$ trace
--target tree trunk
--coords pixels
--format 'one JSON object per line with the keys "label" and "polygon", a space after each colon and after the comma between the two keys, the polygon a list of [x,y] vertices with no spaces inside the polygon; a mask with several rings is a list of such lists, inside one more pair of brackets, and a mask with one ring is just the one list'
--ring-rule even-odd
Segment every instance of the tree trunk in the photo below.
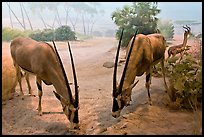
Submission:
{"label": "tree trunk", "polygon": [[84,15],[82,15],[82,19],[83,25],[84,35],[86,35],[85,23],[84,19]]}
{"label": "tree trunk", "polygon": [[21,26],[23,28],[25,27],[23,25],[15,14],[8,3],[6,3],[10,10],[13,14]]}
{"label": "tree trunk", "polygon": [[56,11],[59,22],[59,25],[62,26],[62,24],[59,16],[58,9],[56,7]]}
{"label": "tree trunk", "polygon": [[31,28],[32,31],[33,29],[33,28],[29,17],[23,5],[22,6],[23,8],[27,18],[28,18],[29,24]]}
{"label": "tree trunk", "polygon": [[66,13],[66,17],[65,24],[67,25],[68,18],[68,14],[69,14],[68,8],[65,9]]}
{"label": "tree trunk", "polygon": [[96,20],[92,22],[90,33],[92,36],[93,28],[94,23],[95,24]]}
{"label": "tree trunk", "polygon": [[78,19],[78,15],[74,20],[74,23],[72,20],[70,16],[69,17],[69,13],[68,15],[69,19],[73,28],[73,29],[75,33],[76,29],[75,27]]}
{"label": "tree trunk", "polygon": [[46,23],[45,23],[43,18],[39,12],[39,14],[41,19],[43,23],[45,28],[47,29]]}
{"label": "tree trunk", "polygon": [[21,3],[20,2],[20,6],[22,17],[23,22],[24,30],[26,29],[24,17],[23,11]]}
{"label": "tree trunk", "polygon": [[[13,29],[13,24],[11,16],[11,12],[9,8],[9,13],[10,21],[12,29]],[[9,2],[9,6],[10,8],[10,4]]]}

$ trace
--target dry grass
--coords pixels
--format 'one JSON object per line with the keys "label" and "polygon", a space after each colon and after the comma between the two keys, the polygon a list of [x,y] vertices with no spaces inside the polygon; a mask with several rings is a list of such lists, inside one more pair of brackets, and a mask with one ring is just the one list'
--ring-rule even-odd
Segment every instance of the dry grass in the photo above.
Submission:
{"label": "dry grass", "polygon": [[6,99],[10,99],[12,98],[12,94],[11,93],[15,92],[15,87],[17,83],[16,74],[15,68],[14,68],[11,56],[7,55],[6,56],[2,56],[2,101],[5,101]]}

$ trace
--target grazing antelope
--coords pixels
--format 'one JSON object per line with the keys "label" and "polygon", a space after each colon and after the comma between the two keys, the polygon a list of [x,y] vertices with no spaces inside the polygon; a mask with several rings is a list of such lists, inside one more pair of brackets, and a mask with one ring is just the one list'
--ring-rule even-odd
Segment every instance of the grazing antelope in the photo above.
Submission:
{"label": "grazing antelope", "polygon": [[133,88],[135,87],[139,80],[138,80],[134,83],[136,75],[137,76],[142,76],[146,71],[146,86],[148,94],[150,106],[152,104],[150,95],[149,91],[150,83],[150,75],[152,66],[153,66],[159,62],[161,63],[164,81],[166,89],[168,93],[168,88],[166,83],[164,71],[164,55],[166,47],[166,42],[164,37],[160,34],[151,34],[147,35],[139,34],[136,32],[134,36],[129,43],[128,48],[128,52],[124,68],[119,85],[115,84],[117,83],[116,79],[117,65],[120,47],[123,33],[123,30],[122,32],[118,46],[116,56],[114,69],[113,80],[113,99],[112,116],[115,118],[119,117],[121,110],[125,107],[123,106],[128,106],[131,99],[131,93]]}
{"label": "grazing antelope", "polygon": [[186,29],[184,33],[184,36],[183,43],[175,46],[170,47],[168,50],[168,57],[169,59],[171,55],[174,56],[179,53],[182,54],[182,53],[185,49],[187,42],[187,38],[190,33],[191,28],[190,27],[186,25],[186,28],[184,25],[183,28]]}
{"label": "grazing antelope", "polygon": [[38,115],[42,115],[41,99],[43,94],[42,89],[42,81],[47,85],[53,85],[56,91],[57,92],[53,91],[56,97],[61,103],[63,110],[63,111],[69,120],[71,124],[71,128],[75,128],[73,129],[79,128],[78,109],[78,98],[79,100],[78,93],[78,88],[76,74],[72,55],[69,43],[68,41],[68,47],[70,54],[71,61],[73,73],[75,88],[75,99],[73,98],[70,86],[69,86],[67,77],[61,60],[55,45],[54,41],[53,40],[54,48],[49,44],[44,42],[38,42],[32,39],[28,38],[16,38],[16,39],[12,41],[10,47],[14,65],[17,71],[17,75],[19,83],[21,86],[20,79],[21,79],[20,68],[28,73],[32,73],[32,74],[36,75],[36,81],[38,89],[39,102],[38,107]]}

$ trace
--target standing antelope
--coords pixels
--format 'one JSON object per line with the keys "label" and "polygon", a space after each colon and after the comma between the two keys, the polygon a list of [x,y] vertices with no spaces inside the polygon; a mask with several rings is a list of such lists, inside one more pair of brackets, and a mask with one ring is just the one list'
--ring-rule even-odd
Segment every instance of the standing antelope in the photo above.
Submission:
{"label": "standing antelope", "polygon": [[123,72],[121,78],[121,80],[118,86],[116,84],[116,79],[117,65],[120,47],[123,33],[123,31],[122,31],[116,55],[114,70],[113,79],[113,99],[112,116],[115,118],[119,117],[121,111],[124,107],[125,106],[129,105],[129,101],[131,100],[131,93],[133,88],[135,87],[139,80],[138,81],[134,83],[136,75],[137,76],[142,76],[146,71],[146,86],[148,93],[149,101],[150,105],[152,104],[150,95],[149,91],[150,83],[150,75],[152,66],[160,62],[162,67],[163,76],[166,89],[168,93],[168,88],[166,83],[164,69],[164,55],[166,47],[166,42],[164,37],[160,34],[151,34],[147,35],[139,34],[136,32],[134,36],[129,43],[128,48],[128,53]]}
{"label": "standing antelope", "polygon": [[42,81],[47,85],[53,85],[56,91],[57,92],[53,91],[57,99],[59,99],[61,103],[63,110],[63,111],[69,120],[71,124],[71,128],[75,128],[74,129],[79,127],[78,122],[79,124],[78,113],[78,88],[75,69],[72,55],[69,43],[68,41],[68,46],[70,54],[71,61],[73,73],[75,88],[75,99],[73,98],[70,86],[69,86],[68,82],[62,62],[55,46],[55,44],[53,40],[54,48],[49,44],[44,42],[38,42],[32,39],[28,38],[16,38],[16,39],[12,41],[10,46],[12,59],[17,72],[17,75],[20,86],[21,86],[21,81],[20,83],[21,77],[20,68],[24,70],[27,73],[31,73],[35,75],[36,75],[36,81],[38,89],[39,102],[38,107],[38,114],[42,116],[41,99],[43,94],[42,89]]}
{"label": "standing antelope", "polygon": [[168,50],[168,57],[169,59],[171,55],[174,56],[179,53],[182,54],[182,51],[184,51],[187,43],[187,38],[190,33],[191,28],[190,27],[186,25],[186,27],[183,26],[184,29],[186,29],[184,33],[184,36],[183,43],[175,46],[170,47]]}

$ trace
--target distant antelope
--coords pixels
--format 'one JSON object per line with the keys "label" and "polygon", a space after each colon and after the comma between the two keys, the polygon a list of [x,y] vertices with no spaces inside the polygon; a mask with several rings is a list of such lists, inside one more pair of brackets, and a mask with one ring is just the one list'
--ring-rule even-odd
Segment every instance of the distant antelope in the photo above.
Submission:
{"label": "distant antelope", "polygon": [[117,86],[116,76],[117,70],[117,65],[120,47],[123,34],[123,31],[122,31],[116,55],[114,70],[113,79],[113,99],[112,116],[115,118],[119,117],[121,111],[124,107],[125,106],[129,105],[129,103],[131,99],[131,94],[132,90],[136,85],[138,82],[137,80],[134,84],[135,78],[137,76],[142,76],[146,71],[146,86],[148,94],[150,106],[152,104],[150,95],[149,91],[150,83],[150,75],[152,66],[160,62],[162,67],[163,76],[166,89],[168,93],[168,88],[166,83],[164,69],[164,55],[166,47],[166,42],[164,37],[160,34],[152,34],[148,35],[138,34],[136,33],[129,43],[128,48],[128,52],[124,68],[119,85]]}
{"label": "distant antelope", "polygon": [[53,91],[57,99],[59,99],[61,103],[63,110],[63,111],[69,120],[71,124],[71,128],[77,128],[79,127],[78,122],[79,124],[78,113],[78,88],[76,74],[72,55],[69,43],[68,41],[68,47],[70,54],[71,61],[73,73],[75,88],[75,99],[73,98],[70,86],[69,86],[68,82],[62,62],[55,46],[55,44],[53,40],[54,48],[49,44],[44,42],[38,42],[32,39],[28,38],[17,38],[12,41],[10,46],[12,59],[15,67],[17,71],[17,75],[20,86],[21,86],[21,81],[20,83],[21,77],[20,68],[24,70],[27,73],[31,73],[35,75],[36,75],[36,81],[38,89],[39,102],[38,107],[38,115],[42,115],[41,99],[43,94],[42,89],[42,81],[47,85],[53,85],[57,92]]}
{"label": "distant antelope", "polygon": [[168,50],[168,57],[169,59],[171,55],[174,56],[179,53],[182,54],[182,53],[185,49],[187,42],[188,34],[189,36],[191,28],[190,27],[186,25],[186,27],[183,26],[184,29],[186,29],[184,33],[184,36],[183,43],[175,46],[170,47]]}

